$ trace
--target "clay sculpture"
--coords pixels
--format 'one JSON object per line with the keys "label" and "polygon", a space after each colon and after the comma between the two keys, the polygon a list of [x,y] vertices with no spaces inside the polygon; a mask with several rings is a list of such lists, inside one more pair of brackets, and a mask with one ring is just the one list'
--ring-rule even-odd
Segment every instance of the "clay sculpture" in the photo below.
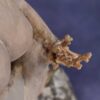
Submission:
{"label": "clay sculpture", "polygon": [[[12,70],[15,65],[16,67],[16,63],[14,64],[12,63],[16,62],[22,66],[21,69],[21,79],[23,84],[21,87],[23,86],[22,93],[23,91],[23,95],[22,97],[26,100],[37,100],[38,95],[40,94],[46,82],[48,74],[50,71],[48,67],[49,64],[53,64],[52,65],[53,70],[59,68],[59,64],[64,64],[65,66],[74,67],[80,69],[82,65],[79,62],[84,61],[88,62],[91,57],[91,53],[87,53],[82,55],[75,53],[69,50],[68,45],[71,43],[72,39],[69,35],[65,36],[65,38],[61,40],[60,40],[55,36],[37,13],[26,1],[22,0],[0,0],[0,72],[0,93],[1,95],[0,100],[19,100],[17,95],[13,98],[14,97],[10,94],[18,90],[17,89],[17,85],[13,86],[15,84],[11,83],[12,77]],[[11,86],[9,87],[9,83]],[[22,100],[22,98],[19,99]]]}

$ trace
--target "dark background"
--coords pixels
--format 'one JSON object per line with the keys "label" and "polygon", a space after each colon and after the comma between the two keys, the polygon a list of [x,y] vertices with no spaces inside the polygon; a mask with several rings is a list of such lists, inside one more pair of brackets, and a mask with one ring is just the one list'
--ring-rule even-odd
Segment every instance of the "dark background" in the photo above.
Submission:
{"label": "dark background", "polygon": [[61,38],[67,33],[71,35],[74,39],[74,41],[72,45],[71,44],[71,49],[78,52],[83,53],[88,51],[92,51],[93,55],[92,59],[89,64],[84,64],[84,66],[82,70],[78,71],[75,69],[70,69],[64,68],[66,72],[69,76],[73,86],[75,92],[77,96],[78,100],[100,100],[100,0],[29,0],[28,2],[31,4],[42,17],[54,33],[57,36]]}

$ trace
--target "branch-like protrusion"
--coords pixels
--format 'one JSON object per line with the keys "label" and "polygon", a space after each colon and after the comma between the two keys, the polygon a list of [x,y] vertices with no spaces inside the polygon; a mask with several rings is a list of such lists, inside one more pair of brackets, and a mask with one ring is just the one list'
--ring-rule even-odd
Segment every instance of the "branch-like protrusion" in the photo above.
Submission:
{"label": "branch-like protrusion", "polygon": [[27,18],[31,24],[33,28],[33,33],[34,39],[38,41],[38,42],[40,41],[43,46],[44,46],[47,51],[49,59],[56,65],[62,64],[69,67],[77,67],[75,68],[80,69],[82,67],[81,62],[83,61],[88,62],[92,55],[91,53],[87,53],[82,55],[75,53],[69,50],[68,44],[69,45],[70,45],[72,40],[73,40],[69,35],[65,37],[62,41],[56,41],[58,40],[56,36],[54,36],[54,35],[42,19],[37,13],[28,3],[24,1],[23,3],[22,1],[22,6],[20,6],[22,11],[23,11],[24,14]]}
{"label": "branch-like protrusion", "polygon": [[[54,69],[56,69],[60,64],[62,64],[68,67],[74,67],[78,69],[81,69],[82,65],[81,62],[83,61],[88,62],[90,59],[92,55],[93,54],[89,52],[89,53],[82,54],[82,55],[71,51],[68,46],[69,45],[70,45],[72,40],[74,40],[68,35],[66,36],[65,37],[62,41],[59,41],[55,43],[55,44],[50,47],[49,46],[49,51],[50,51],[48,56],[51,61],[52,61],[54,65]],[[56,68],[55,67],[56,64]]]}

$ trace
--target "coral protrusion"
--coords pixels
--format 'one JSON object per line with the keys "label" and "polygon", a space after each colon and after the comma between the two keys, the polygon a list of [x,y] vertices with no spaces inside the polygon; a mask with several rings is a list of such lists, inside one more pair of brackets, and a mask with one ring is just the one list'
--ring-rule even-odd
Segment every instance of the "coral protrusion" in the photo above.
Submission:
{"label": "coral protrusion", "polygon": [[76,69],[81,69],[82,65],[81,63],[82,61],[89,62],[90,58],[91,58],[92,54],[91,52],[83,54],[82,55],[71,51],[68,46],[69,45],[70,45],[72,40],[74,39],[68,35],[63,39],[64,40],[58,41],[50,48],[48,49],[50,49],[49,56],[48,56],[52,62],[56,65],[58,65],[63,64],[64,66],[78,68]]}

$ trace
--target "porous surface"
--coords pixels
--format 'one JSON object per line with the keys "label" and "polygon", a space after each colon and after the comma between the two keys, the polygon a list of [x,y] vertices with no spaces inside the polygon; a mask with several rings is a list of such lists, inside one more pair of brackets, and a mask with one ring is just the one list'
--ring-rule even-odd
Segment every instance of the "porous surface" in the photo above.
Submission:
{"label": "porous surface", "polygon": [[64,72],[62,69],[60,69],[56,71],[51,80],[48,86],[44,88],[43,93],[40,95],[39,100],[77,100],[73,91],[70,81],[68,77]]}

